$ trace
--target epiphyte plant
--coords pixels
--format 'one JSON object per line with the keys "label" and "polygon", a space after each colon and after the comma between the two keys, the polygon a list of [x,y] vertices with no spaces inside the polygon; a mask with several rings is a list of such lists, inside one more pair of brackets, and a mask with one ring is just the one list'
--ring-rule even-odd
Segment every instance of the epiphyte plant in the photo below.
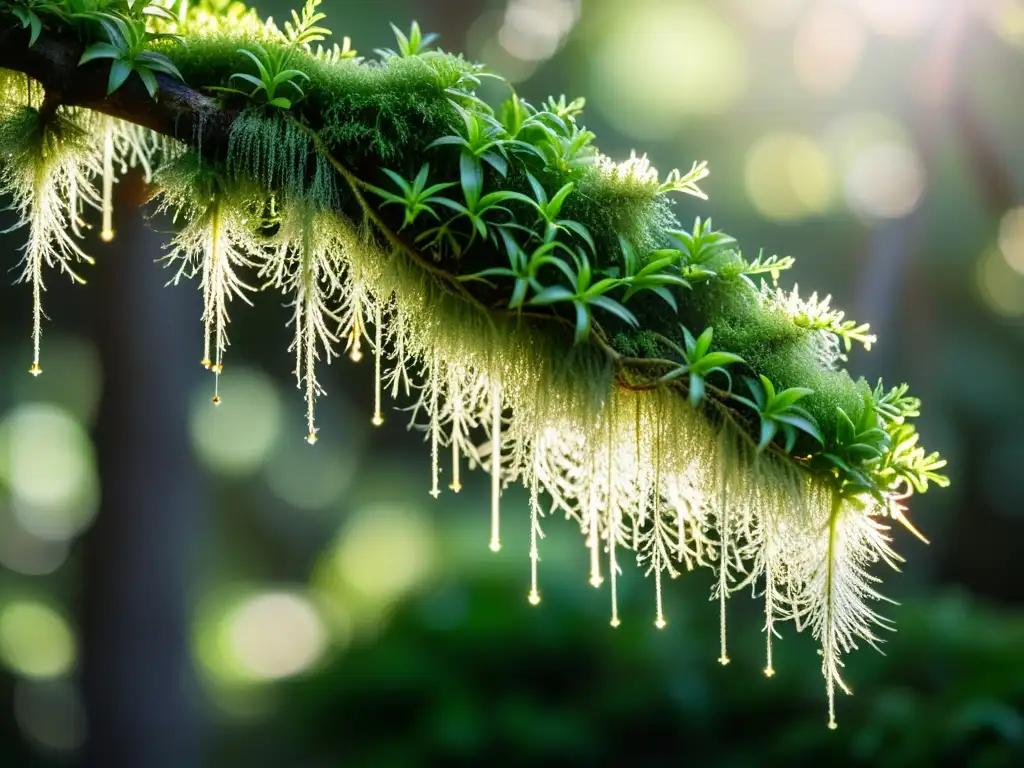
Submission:
{"label": "epiphyte plant", "polygon": [[436,49],[416,25],[370,62],[345,45],[327,49],[318,0],[309,0],[282,30],[239,3],[126,0],[1,0],[0,5],[0,189],[11,197],[25,235],[20,278],[33,286],[33,374],[40,374],[43,279],[55,268],[80,279],[89,210],[99,208],[108,240],[113,177],[138,165],[151,182],[156,205],[174,214],[178,227],[168,254],[175,282],[195,277],[203,295],[204,365],[219,376],[225,360],[230,303],[277,291],[290,307],[296,382],[305,395],[307,441],[316,441],[317,370],[345,351],[354,362],[373,354],[375,425],[384,421],[383,394],[412,398],[412,418],[431,446],[431,494],[441,494],[443,457],[450,456],[453,491],[459,491],[461,465],[481,466],[491,475],[491,549],[500,549],[500,501],[506,487],[521,482],[530,493],[530,603],[540,603],[539,544],[545,522],[558,510],[579,526],[589,551],[591,584],[610,582],[612,625],[618,626],[617,581],[624,559],[633,556],[655,583],[655,624],[667,626],[662,581],[701,564],[713,569],[721,627],[719,660],[729,662],[726,607],[733,593],[752,585],[763,596],[769,675],[773,637],[786,620],[811,631],[820,645],[831,726],[844,654],[889,625],[871,606],[879,598],[872,566],[899,562],[887,534],[889,519],[906,525],[909,496],[946,483],[940,457],[921,448],[913,424],[921,405],[902,385],[891,390],[853,379],[841,366],[855,342],[868,347],[875,338],[814,294],[809,301],[777,284],[792,257],[745,258],[734,240],[700,217],[692,228],[681,226],[671,196],[703,200],[704,163],[663,176],[641,155],[618,163],[601,153],[580,121],[584,100],[552,99],[537,108],[514,94],[495,110],[477,95],[484,67]]}

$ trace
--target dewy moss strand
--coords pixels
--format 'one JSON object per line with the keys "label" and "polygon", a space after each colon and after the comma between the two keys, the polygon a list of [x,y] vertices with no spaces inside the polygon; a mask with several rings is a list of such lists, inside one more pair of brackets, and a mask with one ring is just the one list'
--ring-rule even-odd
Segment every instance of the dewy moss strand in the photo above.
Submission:
{"label": "dewy moss strand", "polygon": [[[889,624],[868,605],[879,598],[871,568],[880,561],[896,566],[884,518],[908,525],[907,499],[945,480],[942,459],[921,449],[913,424],[921,404],[905,390],[855,381],[841,368],[855,343],[869,348],[875,337],[814,293],[807,301],[777,284],[793,258],[748,257],[706,218],[681,227],[670,194],[703,199],[704,164],[662,178],[643,156],[616,163],[599,152],[580,120],[583,100],[552,99],[536,108],[514,95],[494,110],[475,91],[488,72],[461,57],[434,50],[416,26],[371,62],[348,45],[328,47],[317,0],[312,0],[281,29],[235,2],[219,14],[212,4],[93,0],[90,12],[73,14],[70,0],[41,4],[0,0],[0,37],[25,53],[0,70],[0,188],[11,196],[27,234],[20,279],[32,283],[33,374],[38,374],[44,273],[55,267],[79,279],[85,209],[98,209],[103,238],[111,236],[111,185],[132,165],[152,176],[156,205],[174,215],[179,228],[166,255],[174,283],[195,276],[203,293],[204,363],[219,379],[227,349],[230,304],[277,291],[290,308],[295,380],[305,399],[307,441],[317,441],[318,367],[344,351],[354,363],[373,351],[374,425],[383,423],[382,395],[411,400],[412,420],[431,445],[431,494],[462,488],[462,466],[486,468],[491,480],[490,549],[500,549],[500,503],[505,487],[522,482],[530,496],[530,604],[540,603],[541,522],[558,509],[578,525],[589,550],[591,584],[611,583],[611,624],[619,625],[618,582],[622,552],[630,549],[655,584],[654,624],[667,626],[663,579],[702,564],[715,570],[721,629],[720,662],[727,663],[726,608],[732,594],[750,585],[765,597],[766,675],[773,676],[772,642],[782,621],[810,628],[821,648],[832,726],[844,654]],[[90,64],[52,77],[54,83],[101,75],[105,92],[131,88],[141,101],[62,102],[74,92],[43,89],[21,72],[40,71],[31,46],[65,46]],[[169,88],[178,109],[201,109],[187,131],[165,126],[160,134],[134,124],[177,126],[181,118],[153,123]]]}

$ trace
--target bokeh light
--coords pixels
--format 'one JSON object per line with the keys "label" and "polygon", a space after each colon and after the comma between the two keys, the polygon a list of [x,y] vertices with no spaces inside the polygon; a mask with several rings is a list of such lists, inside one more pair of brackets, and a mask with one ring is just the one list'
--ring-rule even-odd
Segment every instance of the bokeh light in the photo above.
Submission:
{"label": "bokeh light", "polygon": [[47,540],[66,540],[78,534],[92,522],[97,508],[97,478],[92,444],[80,423],[59,406],[42,403],[26,403],[15,408],[0,423],[0,481],[9,488],[11,509],[18,522],[28,531],[39,538]]}
{"label": "bokeh light", "polygon": [[993,30],[1003,39],[1010,44],[1018,46],[1024,46],[1024,0],[989,0],[979,4],[979,10],[984,12]]}
{"label": "bokeh light", "polygon": [[939,12],[953,3],[963,0],[855,0],[855,6],[862,14],[873,30],[884,35],[895,37],[910,37],[925,33],[936,19]]}
{"label": "bokeh light", "polygon": [[509,54],[520,60],[534,62],[545,60],[553,56],[578,20],[580,11],[581,0],[508,0],[502,25],[498,32],[498,41]]}
{"label": "bokeh light", "polygon": [[670,137],[679,133],[683,122],[689,117],[719,114],[733,106],[746,90],[749,64],[747,54],[735,28],[709,5],[686,1],[640,0],[631,4],[629,14],[613,16],[614,22],[603,29],[592,58],[590,91],[598,108],[613,125],[626,135],[650,139]]}
{"label": "bokeh light", "polygon": [[331,641],[323,618],[304,588],[278,585],[265,587],[236,585],[219,591],[210,592],[200,606],[196,628],[196,654],[212,681],[229,687],[248,686],[285,679],[308,672],[322,659]]}
{"label": "bokeh light", "polygon": [[824,149],[809,137],[794,133],[781,132],[769,134],[759,139],[747,154],[745,176],[747,194],[759,212],[767,218],[778,220],[793,220],[826,211],[832,202],[835,183],[832,163]]}
{"label": "bokeh light", "polygon": [[91,424],[96,414],[102,383],[102,371],[97,350],[92,342],[84,338],[63,334],[56,329],[48,332],[45,347],[44,374],[38,377],[25,376],[24,358],[32,354],[30,348],[9,357],[10,367],[0,374],[7,381],[0,380],[0,393],[9,392],[14,403],[39,402],[58,406],[82,424]]}
{"label": "bokeh light", "polygon": [[435,559],[436,536],[429,518],[420,507],[393,503],[369,505],[361,509],[347,521],[334,545],[328,550],[317,576],[318,586],[325,590],[330,600],[346,596],[353,598],[372,612],[385,607],[427,579],[432,571]]}
{"label": "bokeh light", "polygon": [[807,5],[809,0],[729,0],[729,4],[743,18],[765,28],[775,28],[784,27],[791,24],[796,20]]}
{"label": "bokeh light", "polygon": [[880,143],[864,149],[854,158],[845,176],[845,192],[847,202],[852,211],[866,218],[896,219],[905,216],[916,208],[921,199],[925,185],[924,170],[919,154],[909,145],[894,143]]}
{"label": "bokeh light", "polygon": [[225,618],[223,630],[225,649],[237,662],[240,668],[254,680],[275,680],[293,676],[309,669],[320,659],[326,647],[327,637],[323,624],[316,609],[307,597],[295,592],[276,591],[256,594],[239,603]]}
{"label": "bokeh light", "polygon": [[1024,276],[1010,267],[1000,248],[992,248],[985,252],[978,262],[976,270],[976,280],[979,293],[987,307],[998,315],[1013,318],[1024,315]]}
{"label": "bokeh light", "polygon": [[76,638],[67,620],[51,605],[36,600],[16,599],[6,602],[0,609],[0,659],[6,667],[19,676],[35,679],[44,679],[57,677],[67,674],[75,665],[77,654]]}
{"label": "bokeh light", "polygon": [[60,753],[72,752],[84,744],[86,733],[85,716],[80,696],[74,684],[68,679],[59,678],[45,681],[21,680],[16,682],[13,693],[13,708],[15,720],[23,733],[35,744],[47,752]]}
{"label": "bokeh light", "polygon": [[802,20],[797,30],[794,42],[794,66],[797,77],[804,86],[813,91],[823,93],[833,93],[847,84],[856,71],[864,50],[866,35],[863,22],[847,7],[834,4],[816,5]]}
{"label": "bokeh light", "polygon": [[13,571],[27,575],[38,576],[53,573],[65,562],[69,551],[69,542],[65,540],[54,540],[42,539],[25,529],[14,513],[9,503],[0,498],[0,564]]}
{"label": "bokeh light", "polygon": [[1024,275],[1024,207],[1017,207],[1007,212],[1003,217],[1000,223],[998,241],[1001,253],[1007,264],[1020,275]]}
{"label": "bokeh light", "polygon": [[893,219],[903,217],[915,209],[922,199],[926,180],[923,162],[906,129],[895,119],[883,113],[871,112],[847,113],[828,127],[826,143],[841,169],[845,199],[850,210],[865,220]]}
{"label": "bokeh light", "polygon": [[351,486],[359,469],[359,445],[362,440],[355,440],[356,445],[334,441],[320,440],[314,449],[307,449],[295,442],[282,441],[273,453],[265,468],[265,479],[272,492],[289,506],[298,509],[313,511],[324,510],[336,504]]}
{"label": "bokeh light", "polygon": [[228,475],[242,476],[256,471],[265,461],[280,435],[282,424],[282,409],[281,396],[274,381],[260,370],[242,366],[231,366],[221,377],[221,403],[215,408],[210,401],[210,394],[205,388],[193,398],[190,416],[190,433],[194,448],[202,461],[216,471]]}

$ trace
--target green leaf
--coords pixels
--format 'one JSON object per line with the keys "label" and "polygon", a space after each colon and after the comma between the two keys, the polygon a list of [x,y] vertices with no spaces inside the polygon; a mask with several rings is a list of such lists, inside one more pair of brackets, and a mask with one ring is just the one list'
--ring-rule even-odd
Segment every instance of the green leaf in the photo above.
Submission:
{"label": "green leaf", "polygon": [[130,75],[133,70],[131,63],[121,59],[115,59],[111,63],[108,81],[107,95],[110,95],[120,88]]}
{"label": "green leaf", "polygon": [[572,291],[563,286],[551,286],[544,289],[531,298],[527,304],[541,306],[566,301],[571,301],[575,300],[576,296]]}
{"label": "green leaf", "polygon": [[246,73],[233,73],[229,79],[233,79],[238,78],[254,86],[258,90],[265,90],[266,88],[265,83],[256,77]]}
{"label": "green leaf", "polygon": [[709,349],[713,335],[713,330],[709,326],[696,340],[694,346],[693,356],[698,359],[703,358]]}
{"label": "green leaf", "polygon": [[761,419],[760,440],[758,446],[758,451],[764,450],[773,440],[779,427],[773,419]]}
{"label": "green leaf", "polygon": [[545,207],[547,215],[551,220],[558,216],[565,201],[569,194],[573,191],[575,184],[572,182],[568,182],[562,187],[555,194],[550,200]]}
{"label": "green leaf", "polygon": [[597,296],[589,300],[590,304],[614,315],[628,324],[633,327],[637,327],[639,323],[638,319],[625,307],[618,302],[606,296]]}
{"label": "green leaf", "polygon": [[468,151],[464,151],[460,156],[460,179],[465,199],[470,209],[474,209],[480,200],[483,183],[483,173],[481,164],[479,159]]}
{"label": "green leaf", "polygon": [[135,61],[145,65],[157,72],[161,72],[171,76],[183,82],[184,78],[180,72],[170,59],[162,54],[151,52],[144,52],[135,57]]}
{"label": "green leaf", "polygon": [[426,149],[430,149],[441,146],[452,145],[464,146],[468,148],[468,144],[464,138],[460,136],[450,135],[436,139],[427,145]]}
{"label": "green leaf", "polygon": [[109,43],[99,42],[91,45],[84,51],[78,63],[79,66],[94,60],[103,59],[119,59],[121,56],[121,51],[117,48]]}
{"label": "green leaf", "polygon": [[700,357],[698,357],[692,360],[691,367],[698,370],[702,375],[708,373],[711,369],[720,367],[731,364],[739,363],[743,363],[743,358],[736,354],[725,352],[712,352]]}
{"label": "green leaf", "polygon": [[659,378],[659,383],[667,383],[675,380],[689,373],[690,369],[688,365],[683,365],[676,368]]}
{"label": "green leaf", "polygon": [[[246,49],[242,48],[237,50],[237,52],[246,56],[252,60],[256,65],[263,83],[268,84],[272,82],[272,78],[267,68],[257,55]],[[266,51],[260,47],[260,49],[266,56]]]}
{"label": "green leaf", "polygon": [[141,79],[151,98],[157,99],[158,83],[155,76],[151,70],[145,67],[136,67],[135,70]]}
{"label": "green leaf", "polygon": [[277,97],[268,102],[268,105],[286,110],[290,110],[292,106],[292,101],[284,97]]}
{"label": "green leaf", "polygon": [[815,438],[819,443],[824,444],[824,439],[816,423],[810,417],[788,414],[780,414],[772,416],[775,421],[793,426],[793,427],[802,431]]}
{"label": "green leaf", "polygon": [[773,412],[782,412],[792,407],[800,400],[813,394],[815,390],[802,387],[793,387],[785,390],[779,393],[771,399],[771,408]]}
{"label": "green leaf", "polygon": [[699,374],[691,373],[689,380],[689,391],[688,400],[691,406],[696,408],[704,396],[705,390],[705,386],[703,378]]}

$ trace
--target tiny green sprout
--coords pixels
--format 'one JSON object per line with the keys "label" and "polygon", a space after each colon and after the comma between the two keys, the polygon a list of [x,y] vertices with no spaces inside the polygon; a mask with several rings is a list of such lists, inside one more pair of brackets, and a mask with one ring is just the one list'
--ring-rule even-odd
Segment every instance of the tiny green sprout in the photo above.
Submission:
{"label": "tiny green sprout", "polygon": [[120,88],[134,71],[140,78],[151,97],[155,99],[159,85],[154,73],[161,73],[182,81],[182,75],[167,56],[147,49],[152,42],[162,39],[168,39],[181,43],[181,38],[175,35],[147,32],[144,15],[161,15],[147,12],[159,6],[145,6],[139,15],[119,15],[114,13],[98,12],[91,14],[91,18],[100,24],[108,38],[107,42],[97,42],[86,48],[79,61],[79,66],[95,60],[110,59],[110,69],[107,93],[111,94]]}
{"label": "tiny green sprout", "polygon": [[484,219],[485,215],[495,211],[504,213],[511,220],[512,212],[502,204],[511,201],[519,201],[533,206],[533,201],[527,196],[517,192],[504,190],[483,194],[483,173],[480,165],[464,153],[460,158],[460,178],[465,204],[447,198],[439,197],[434,201],[456,211],[459,217],[464,216],[469,219],[472,229],[470,243],[478,234],[483,240],[487,238],[487,224]]}
{"label": "tiny green sprout", "polygon": [[765,375],[759,375],[760,382],[747,377],[746,382],[753,400],[733,394],[734,399],[754,410],[760,418],[760,439],[757,451],[763,451],[781,430],[785,440],[785,451],[792,454],[799,432],[805,432],[823,445],[824,440],[816,421],[806,410],[795,404],[800,400],[813,394],[814,390],[803,387],[795,387],[776,392],[774,385]]}
{"label": "tiny green sprout", "polygon": [[429,174],[429,164],[425,163],[411,184],[397,173],[388,169],[381,169],[396,185],[401,192],[401,196],[375,186],[369,185],[368,189],[386,201],[382,205],[398,204],[404,207],[404,217],[401,229],[413,224],[420,213],[427,213],[435,219],[440,218],[432,206],[442,200],[436,195],[443,190],[455,186],[455,182],[439,183],[426,187]]}
{"label": "tiny green sprout", "polygon": [[[568,173],[589,167],[597,163],[598,155],[592,144],[596,137],[593,132],[580,128],[575,122],[569,121],[566,132],[562,134],[549,128],[545,133],[545,138],[536,145],[544,157],[546,166],[551,170],[560,173]],[[558,117],[553,113],[547,113],[553,117]]]}
{"label": "tiny green sprout", "polygon": [[867,394],[860,414],[856,421],[841,407],[837,408],[838,416],[835,436],[822,455],[822,459],[839,472],[843,482],[842,488],[845,495],[850,496],[866,493],[878,494],[879,486],[870,475],[870,471],[890,449],[892,441],[891,435],[882,428],[883,422],[878,413],[871,395]]}
{"label": "tiny green sprout", "polygon": [[555,255],[556,251],[560,249],[572,256],[572,251],[566,244],[552,240],[540,243],[529,255],[512,236],[507,227],[501,227],[497,230],[504,243],[509,260],[509,267],[493,267],[468,275],[460,276],[460,281],[482,280],[491,276],[511,277],[516,281],[507,306],[511,309],[521,310],[529,288],[539,293],[543,289],[537,277],[542,267],[550,266],[560,270],[570,281],[574,280],[571,269],[566,262]]}
{"label": "tiny green sprout", "polygon": [[335,43],[329,48],[325,48],[321,45],[318,45],[314,55],[320,60],[326,63],[334,65],[346,60],[361,61],[357,51],[352,48],[351,38],[345,35],[341,45]]}
{"label": "tiny green sprout", "polygon": [[538,214],[538,221],[544,224],[544,241],[553,240],[559,230],[571,232],[586,242],[592,253],[597,249],[590,233],[584,225],[572,220],[559,218],[564,203],[575,187],[574,182],[567,182],[549,199],[543,186],[531,173],[526,174],[534,195],[532,203],[536,207]]}
{"label": "tiny green sprout", "polygon": [[873,397],[878,414],[886,423],[903,424],[907,418],[916,418],[920,416],[921,400],[908,395],[909,386],[905,383],[898,386],[886,392],[883,382],[880,378],[873,392]]}
{"label": "tiny green sprout", "polygon": [[696,340],[686,326],[680,326],[684,335],[685,349],[680,348],[676,343],[669,342],[671,347],[683,358],[683,363],[660,378],[660,382],[667,383],[688,375],[688,398],[692,407],[696,407],[704,397],[705,389],[705,378],[712,373],[721,373],[728,379],[730,392],[732,385],[731,375],[724,366],[745,362],[740,356],[729,352],[711,352],[710,348],[713,336],[713,329],[708,327]]}
{"label": "tiny green sprout", "polygon": [[331,35],[331,31],[324,27],[315,26],[316,24],[326,18],[325,14],[317,10],[322,0],[307,0],[303,8],[301,17],[292,9],[292,22],[285,22],[285,32],[288,43],[294,47],[302,47],[309,49],[312,43],[325,40],[327,36]]}
{"label": "tiny green sprout", "polygon": [[400,57],[405,58],[416,56],[426,51],[434,41],[438,38],[438,34],[432,34],[423,35],[417,22],[413,21],[411,27],[409,35],[405,35],[399,28],[392,23],[391,28],[396,38],[398,51],[389,48],[383,49],[375,49],[375,53],[384,58]]}
{"label": "tiny green sprout", "polygon": [[749,262],[744,259],[741,252],[736,252],[736,260],[721,266],[717,269],[717,274],[724,279],[739,277],[753,289],[757,291],[758,287],[751,277],[768,274],[773,283],[777,283],[781,271],[791,268],[795,262],[794,258],[790,256],[783,257],[773,256],[765,258],[762,251],[754,261]]}
{"label": "tiny green sprout", "polygon": [[560,268],[571,284],[571,289],[563,285],[556,285],[545,287],[529,300],[528,305],[543,306],[561,303],[572,303],[576,314],[574,341],[578,344],[588,341],[591,332],[592,324],[592,308],[596,307],[613,315],[634,328],[639,324],[637,318],[621,304],[606,294],[625,283],[621,278],[605,277],[593,282],[594,272],[584,251],[578,250],[573,256],[576,268],[575,272],[566,265]]}
{"label": "tiny green sprout", "polygon": [[911,424],[893,424],[889,434],[891,447],[874,473],[882,488],[894,488],[905,482],[919,494],[927,491],[930,482],[940,487],[948,487],[950,482],[948,477],[938,472],[948,464],[937,452],[928,453],[918,444],[919,435]]}
{"label": "tiny green sprout", "polygon": [[712,230],[712,223],[710,218],[702,222],[701,218],[697,216],[692,233],[685,230],[669,230],[669,236],[678,244],[686,266],[695,267],[704,264],[713,258],[733,249],[736,244],[736,240],[723,232]]}
{"label": "tiny green sprout", "polygon": [[251,43],[257,52],[246,49],[238,49],[238,53],[246,56],[256,65],[259,77],[246,73],[235,73],[230,76],[232,80],[239,79],[253,86],[251,91],[220,87],[211,87],[210,90],[239,94],[254,101],[262,91],[266,105],[285,110],[291,109],[295,101],[279,94],[279,90],[289,85],[301,100],[306,95],[296,79],[309,80],[309,76],[301,70],[288,68],[293,53],[287,49],[268,49],[257,43]]}
{"label": "tiny green sprout", "polygon": [[503,177],[508,173],[508,151],[523,151],[532,153],[543,159],[539,150],[527,142],[506,137],[505,128],[499,121],[487,114],[467,110],[457,104],[452,104],[462,118],[465,125],[465,136],[458,132],[438,138],[427,146],[427,150],[439,146],[451,145],[459,147],[463,157],[469,157],[473,163],[486,162]]}
{"label": "tiny green sprout", "polygon": [[571,127],[574,123],[574,117],[582,108],[585,99],[579,98],[566,105],[564,96],[557,102],[550,98],[547,105],[550,109],[538,110],[514,93],[512,97],[504,102],[498,112],[499,119],[511,138],[516,138],[521,135],[527,135],[534,131],[540,132],[541,142],[553,140],[558,137],[569,138],[572,133]]}
{"label": "tiny green sprout", "polygon": [[671,192],[682,192],[706,200],[708,196],[696,185],[710,174],[705,161],[700,163],[694,163],[689,172],[684,175],[678,169],[674,169],[669,173],[664,182],[660,183],[657,189],[657,194],[665,194]]}
{"label": "tiny green sprout", "polygon": [[584,110],[586,102],[585,97],[578,97],[568,102],[565,94],[561,94],[557,100],[553,96],[549,97],[545,105],[547,111],[555,115],[562,120],[573,119]]}
{"label": "tiny green sprout", "polygon": [[629,287],[622,299],[624,303],[640,291],[651,291],[665,301],[674,311],[678,313],[678,303],[670,287],[691,288],[690,283],[681,276],[678,266],[678,251],[655,251],[651,253],[646,264],[641,266],[635,250],[629,242],[620,235],[619,240],[623,258],[623,276],[628,282]]}

